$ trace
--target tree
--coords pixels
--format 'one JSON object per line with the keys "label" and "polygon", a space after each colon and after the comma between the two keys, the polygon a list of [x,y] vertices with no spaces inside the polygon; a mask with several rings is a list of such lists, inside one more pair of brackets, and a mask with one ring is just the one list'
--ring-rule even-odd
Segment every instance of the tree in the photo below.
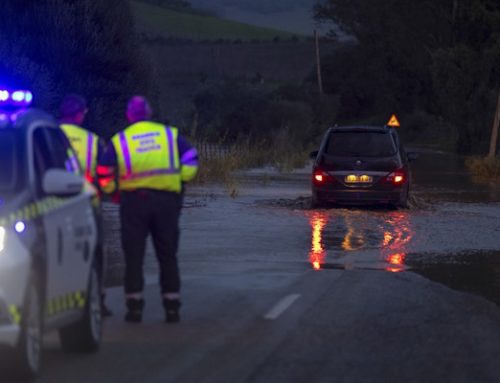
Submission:
{"label": "tree", "polygon": [[492,120],[499,86],[500,37],[500,2],[493,0],[446,0],[438,1],[389,0],[382,2],[375,0],[326,0],[315,6],[316,16],[319,20],[333,21],[356,39],[356,43],[339,52],[324,65],[324,75],[327,91],[340,94],[341,101],[341,116],[347,120],[368,118],[374,115],[388,114],[389,110],[404,114],[409,114],[423,111],[446,121],[456,142],[456,148],[462,151],[476,150],[484,146],[491,124],[485,122]]}
{"label": "tree", "polygon": [[90,101],[89,126],[98,133],[108,136],[123,127],[123,117],[126,100],[134,93],[150,93],[147,64],[135,38],[132,15],[128,2],[124,0],[93,1],[89,0],[4,0],[2,7],[2,23],[0,29],[0,54],[3,58],[1,65],[2,71],[24,79],[31,84],[34,90],[37,105],[52,112],[56,112],[58,103],[67,92],[81,93]]}

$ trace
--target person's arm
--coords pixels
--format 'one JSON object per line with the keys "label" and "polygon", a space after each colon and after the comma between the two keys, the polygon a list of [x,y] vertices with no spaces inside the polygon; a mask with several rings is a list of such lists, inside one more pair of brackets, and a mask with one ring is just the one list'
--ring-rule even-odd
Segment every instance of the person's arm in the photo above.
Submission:
{"label": "person's arm", "polygon": [[181,178],[183,183],[191,182],[195,177],[198,171],[199,166],[198,155],[197,151],[184,137],[179,135],[178,140],[179,155],[181,167]]}

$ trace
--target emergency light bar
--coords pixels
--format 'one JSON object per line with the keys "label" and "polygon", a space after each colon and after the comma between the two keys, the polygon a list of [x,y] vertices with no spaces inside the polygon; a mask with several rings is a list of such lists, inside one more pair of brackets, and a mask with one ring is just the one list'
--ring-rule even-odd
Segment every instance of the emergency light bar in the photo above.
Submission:
{"label": "emergency light bar", "polygon": [[24,90],[12,90],[0,88],[0,107],[4,106],[25,107],[29,106],[33,99],[33,95],[30,91]]}

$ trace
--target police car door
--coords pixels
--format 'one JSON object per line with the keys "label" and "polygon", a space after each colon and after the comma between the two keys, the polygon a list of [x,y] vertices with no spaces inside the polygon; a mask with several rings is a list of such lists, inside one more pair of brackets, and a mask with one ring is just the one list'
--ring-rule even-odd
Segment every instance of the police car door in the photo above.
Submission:
{"label": "police car door", "polygon": [[46,171],[53,168],[66,170],[72,172],[79,172],[70,158],[72,150],[60,129],[55,127],[37,128],[33,134],[34,141],[35,169],[38,187],[40,209],[43,213],[42,221],[45,232],[47,261],[46,266],[47,281],[46,285],[47,291],[46,312],[49,319],[59,319],[67,314],[75,313],[75,309],[83,307],[85,294],[89,276],[90,266],[96,235],[89,197],[82,193],[69,197],[61,196],[45,195],[41,187],[41,182]]}

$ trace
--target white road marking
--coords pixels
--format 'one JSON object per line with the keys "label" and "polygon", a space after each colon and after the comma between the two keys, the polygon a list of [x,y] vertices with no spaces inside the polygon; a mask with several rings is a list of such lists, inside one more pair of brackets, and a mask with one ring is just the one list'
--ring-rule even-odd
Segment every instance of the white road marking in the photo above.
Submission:
{"label": "white road marking", "polygon": [[264,319],[271,320],[275,320],[290,307],[295,301],[301,297],[301,295],[299,294],[291,294],[285,297],[273,306],[264,317]]}

